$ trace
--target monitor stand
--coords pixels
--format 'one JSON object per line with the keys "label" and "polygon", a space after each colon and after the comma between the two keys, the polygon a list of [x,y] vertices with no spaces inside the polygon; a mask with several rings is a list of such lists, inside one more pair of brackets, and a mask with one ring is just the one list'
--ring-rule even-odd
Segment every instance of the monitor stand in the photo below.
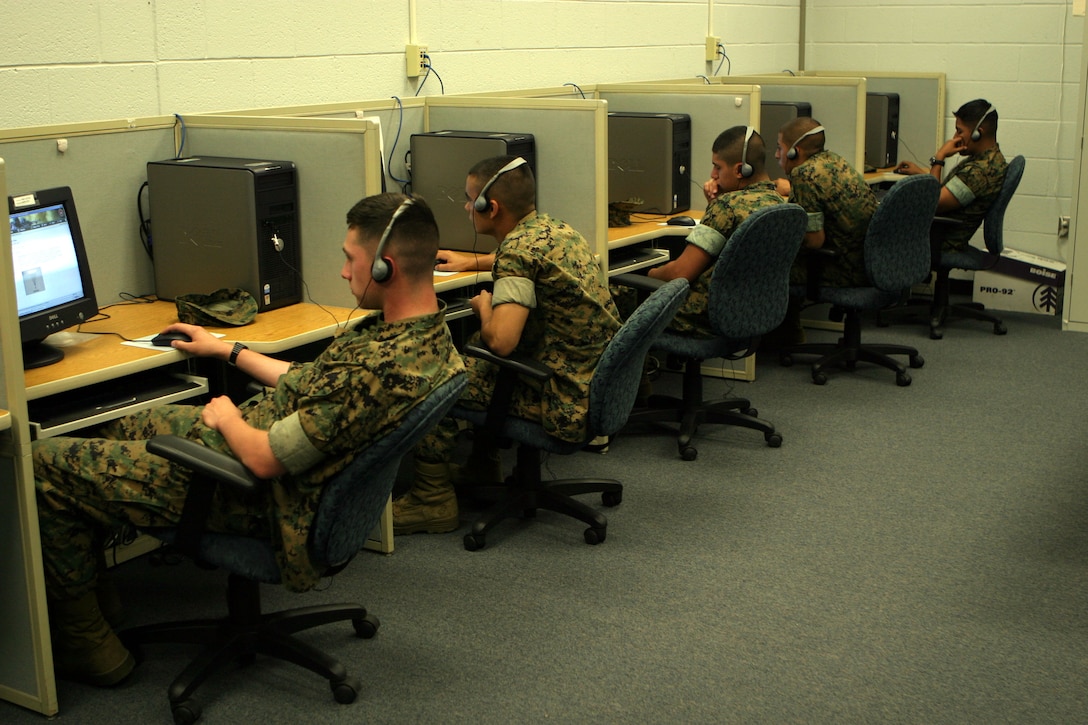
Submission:
{"label": "monitor stand", "polygon": [[39,342],[24,343],[22,348],[23,368],[25,370],[41,367],[56,363],[62,360],[64,356],[64,352],[58,348]]}

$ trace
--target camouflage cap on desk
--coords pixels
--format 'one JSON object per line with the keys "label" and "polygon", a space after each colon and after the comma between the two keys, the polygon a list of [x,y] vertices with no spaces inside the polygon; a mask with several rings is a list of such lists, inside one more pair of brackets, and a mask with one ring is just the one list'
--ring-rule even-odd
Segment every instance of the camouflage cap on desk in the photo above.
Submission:
{"label": "camouflage cap on desk", "polygon": [[237,288],[223,288],[208,294],[190,294],[178,296],[175,301],[179,320],[185,323],[209,326],[241,326],[251,323],[255,318],[258,310],[256,301],[247,291]]}

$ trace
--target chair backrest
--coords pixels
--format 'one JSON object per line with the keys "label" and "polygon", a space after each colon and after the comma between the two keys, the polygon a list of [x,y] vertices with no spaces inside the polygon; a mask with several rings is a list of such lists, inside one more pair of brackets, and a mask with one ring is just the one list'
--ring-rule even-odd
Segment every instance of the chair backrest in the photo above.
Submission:
{"label": "chair backrest", "polygon": [[325,485],[311,529],[310,553],[314,561],[329,567],[342,565],[360,551],[368,535],[378,521],[394,484],[401,459],[456,403],[467,382],[467,374],[462,372],[442,384],[411,409],[397,427],[358,453],[347,467],[335,475]]}
{"label": "chair backrest", "polygon": [[930,273],[930,230],[940,194],[940,183],[930,174],[918,174],[898,181],[888,190],[871,218],[864,242],[864,261],[867,274],[873,286],[886,291],[901,291],[924,279]]}
{"label": "chair backrest", "polygon": [[785,317],[789,295],[789,273],[802,243],[808,216],[797,204],[778,204],[760,209],[749,215],[732,234],[715,264],[710,282],[708,310],[712,328],[719,337],[735,340],[757,337],[775,329]]}
{"label": "chair backrest", "polygon": [[588,419],[588,428],[592,436],[614,434],[625,424],[635,401],[645,359],[651,345],[672,320],[688,293],[689,285],[686,279],[678,278],[665,283],[640,304],[615,334],[599,360],[590,384]]}
{"label": "chair backrest", "polygon": [[1021,180],[1025,166],[1025,158],[1019,154],[1008,163],[1001,191],[988,210],[984,220],[983,233],[984,241],[988,251],[994,255],[1000,255],[1003,249],[1003,229],[1005,212]]}

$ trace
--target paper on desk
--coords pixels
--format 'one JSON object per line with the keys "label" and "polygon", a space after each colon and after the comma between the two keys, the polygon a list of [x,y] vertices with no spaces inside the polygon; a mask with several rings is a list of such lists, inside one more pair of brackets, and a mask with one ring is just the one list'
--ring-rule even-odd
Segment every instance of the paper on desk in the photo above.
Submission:
{"label": "paper on desk", "polygon": [[454,275],[459,274],[459,272],[434,270],[433,272],[434,276],[439,277],[445,277]]}
{"label": "paper on desk", "polygon": [[[166,350],[175,349],[170,346],[157,346],[152,344],[151,341],[158,333],[153,334],[131,340],[124,341],[120,344],[145,349],[160,350]],[[209,333],[218,338],[222,338],[226,335],[222,333]]]}

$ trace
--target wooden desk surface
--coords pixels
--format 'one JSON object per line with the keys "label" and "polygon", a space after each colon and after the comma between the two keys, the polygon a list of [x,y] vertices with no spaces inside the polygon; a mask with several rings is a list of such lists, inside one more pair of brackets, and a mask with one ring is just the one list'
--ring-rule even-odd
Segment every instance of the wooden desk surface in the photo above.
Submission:
{"label": "wooden desk surface", "polygon": [[[624,227],[608,227],[608,247],[612,249],[647,241],[666,236],[687,236],[692,226],[671,226],[665,223],[664,218],[657,218],[643,221],[639,221],[639,216],[636,212],[632,217],[632,225]],[[689,216],[697,220],[701,219],[703,211],[693,209],[670,216]]]}
{"label": "wooden desk surface", "polygon": [[896,182],[904,178],[905,175],[894,173],[894,167],[890,167],[885,169],[879,169],[874,172],[865,173],[864,177],[867,184],[872,185],[884,182]]}
{"label": "wooden desk surface", "polygon": [[10,413],[6,410],[0,409],[0,431],[6,430],[11,427],[11,418]]}

